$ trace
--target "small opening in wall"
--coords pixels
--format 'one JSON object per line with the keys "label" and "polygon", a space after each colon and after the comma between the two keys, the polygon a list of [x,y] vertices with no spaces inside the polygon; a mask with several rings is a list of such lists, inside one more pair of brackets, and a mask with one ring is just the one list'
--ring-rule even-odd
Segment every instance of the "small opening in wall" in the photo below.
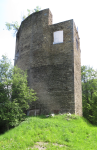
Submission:
{"label": "small opening in wall", "polygon": [[78,51],[78,39],[76,37],[76,47]]}
{"label": "small opening in wall", "polygon": [[15,60],[17,60],[19,56],[19,51],[18,51],[15,56]]}
{"label": "small opening in wall", "polygon": [[63,30],[59,31],[57,31],[53,33],[53,37],[55,38],[53,38],[54,40],[53,44],[63,43]]}

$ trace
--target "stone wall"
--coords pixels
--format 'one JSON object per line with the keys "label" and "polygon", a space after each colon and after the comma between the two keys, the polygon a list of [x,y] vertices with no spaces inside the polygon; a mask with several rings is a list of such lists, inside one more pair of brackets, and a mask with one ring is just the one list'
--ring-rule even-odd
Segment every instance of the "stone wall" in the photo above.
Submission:
{"label": "stone wall", "polygon": [[80,45],[80,40],[77,29],[76,28],[75,23],[73,26],[74,30],[73,28],[74,32],[74,94],[75,98],[74,96],[75,102],[75,113],[81,115],[82,115],[82,95],[81,80],[81,57],[80,52],[81,54]]}
{"label": "stone wall", "polygon": [[[16,58],[15,65],[16,65],[22,69],[25,70],[27,69],[28,73],[28,82],[30,87],[34,89],[37,93],[37,95],[39,98],[37,101],[32,103],[31,109],[40,109],[40,113],[43,114],[58,112],[64,113],[68,112],[77,114],[82,115],[82,109],[81,86],[81,74],[80,51],[80,44],[79,37],[74,24],[74,21],[72,20],[65,21],[57,24],[52,24],[52,15],[49,9],[45,9],[45,10],[35,13],[34,13],[22,22],[21,26],[17,34],[16,47],[16,53],[15,51],[16,56],[19,55]],[[63,42],[61,43],[53,44],[54,40],[54,38],[53,34],[57,31],[63,31]],[[77,47],[76,45],[77,42]]]}

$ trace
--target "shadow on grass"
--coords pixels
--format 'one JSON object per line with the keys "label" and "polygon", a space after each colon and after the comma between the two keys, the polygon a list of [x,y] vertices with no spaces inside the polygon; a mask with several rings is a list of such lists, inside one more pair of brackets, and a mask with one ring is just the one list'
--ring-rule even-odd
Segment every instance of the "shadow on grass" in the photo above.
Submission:
{"label": "shadow on grass", "polygon": [[97,127],[97,125],[93,124],[88,120],[86,118],[82,117],[82,119],[85,123],[86,121],[86,124],[90,127]]}

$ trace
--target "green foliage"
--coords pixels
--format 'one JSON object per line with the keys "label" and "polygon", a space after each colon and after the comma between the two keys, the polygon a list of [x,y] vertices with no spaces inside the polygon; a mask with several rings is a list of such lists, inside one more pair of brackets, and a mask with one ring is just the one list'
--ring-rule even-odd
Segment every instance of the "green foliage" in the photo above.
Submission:
{"label": "green foliage", "polygon": [[[6,22],[6,24],[5,24],[7,28],[7,30],[10,30],[8,31],[13,30],[15,31],[15,35],[19,29],[20,25],[17,21],[14,22],[10,23]],[[42,9],[38,6],[33,10],[31,10],[27,9],[27,16],[23,15],[22,20],[22,21],[28,17],[28,16],[34,12],[38,12]]]}
{"label": "green foliage", "polygon": [[38,5],[34,10],[33,12],[39,12],[41,9]]}
{"label": "green foliage", "polygon": [[2,55],[2,59],[0,61],[0,82],[3,82],[5,78],[10,78],[12,73],[12,66],[10,60],[9,61],[6,55],[4,55],[6,56]]}
{"label": "green foliage", "polygon": [[[5,149],[10,150],[27,150],[37,149],[38,146],[38,149],[55,150],[96,150],[97,148],[97,127],[94,126],[90,124],[82,117],[77,116],[73,115],[67,116],[69,115],[65,114],[63,115],[56,115],[52,118],[47,118],[44,116],[31,117],[27,117],[26,120],[21,123],[20,124],[19,126],[0,136],[0,149],[3,150]],[[71,118],[70,119],[70,120],[67,119]]]}
{"label": "green foliage", "polygon": [[28,14],[26,15],[28,16],[33,13],[36,12],[38,12],[42,9],[38,6],[33,10],[31,10],[27,9]]}
{"label": "green foliage", "polygon": [[14,30],[16,34],[20,26],[17,21],[15,22],[10,23],[6,22],[5,26],[6,24],[7,30],[10,30],[8,31],[13,30]]}
{"label": "green foliage", "polygon": [[6,127],[8,130],[10,126],[15,126],[19,124],[24,118],[25,114],[24,112],[29,108],[29,104],[37,99],[36,94],[33,90],[28,87],[27,78],[27,73],[23,71],[19,68],[18,67],[14,67],[12,68],[6,56],[2,56],[2,59],[0,61],[0,122],[4,121],[6,123]]}
{"label": "green foliage", "polygon": [[96,72],[93,68],[85,66],[82,66],[81,68],[82,84],[82,92],[83,108],[83,116],[86,118],[92,123],[97,125],[97,120],[96,122],[97,116],[97,108],[96,110],[97,106],[97,70]]}

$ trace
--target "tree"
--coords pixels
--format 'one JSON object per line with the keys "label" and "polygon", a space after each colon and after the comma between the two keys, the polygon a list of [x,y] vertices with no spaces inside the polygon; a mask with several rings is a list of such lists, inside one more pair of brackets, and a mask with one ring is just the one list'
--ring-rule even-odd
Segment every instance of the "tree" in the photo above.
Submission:
{"label": "tree", "polygon": [[37,99],[36,94],[33,90],[28,87],[27,78],[27,73],[20,69],[21,68],[15,67],[12,68],[6,56],[2,56],[2,59],[0,61],[0,122],[2,122],[3,121],[6,125],[7,130],[8,130],[10,126],[15,126],[19,124],[24,118],[25,114],[24,112],[28,109],[31,102],[36,100]]}
{"label": "tree", "polygon": [[96,122],[97,118],[97,70],[96,72],[93,68],[86,66],[82,66],[81,69],[82,85],[82,93],[83,109],[83,116],[88,119],[91,123],[96,124],[97,124],[97,120]]}
{"label": "tree", "polygon": [[18,22],[17,21],[15,22],[10,23],[6,22],[5,26],[6,24],[7,30],[10,30],[8,31],[13,30],[16,31],[14,33],[15,35],[18,31],[20,26]]}
{"label": "tree", "polygon": [[[14,30],[16,35],[17,31],[18,32],[20,25],[17,21],[10,23],[6,22],[6,24],[5,24],[7,28],[7,30],[10,30],[8,31],[13,30]],[[23,15],[22,20],[22,21],[28,17],[30,15],[32,14],[30,13],[38,12],[42,9],[38,6],[33,10],[31,10],[27,9],[27,16]]]}

